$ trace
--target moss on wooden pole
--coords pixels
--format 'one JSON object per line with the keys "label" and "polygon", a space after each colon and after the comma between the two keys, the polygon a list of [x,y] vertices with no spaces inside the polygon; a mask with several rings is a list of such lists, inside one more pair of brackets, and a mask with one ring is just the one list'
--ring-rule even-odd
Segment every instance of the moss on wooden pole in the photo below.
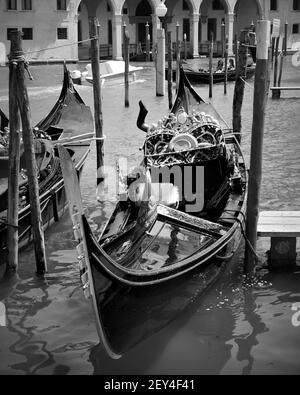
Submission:
{"label": "moss on wooden pole", "polygon": [[251,153],[249,179],[249,191],[247,205],[247,217],[246,234],[249,242],[246,247],[245,258],[245,265],[244,270],[249,275],[254,274],[256,263],[256,258],[255,254],[257,243],[257,228],[259,213],[259,208],[260,192],[262,176],[263,141],[265,118],[265,110],[267,102],[269,89],[269,68],[270,64],[268,58],[268,50],[270,39],[270,21],[260,20],[257,26],[257,57],[255,78],[254,93],[253,123],[252,132]]}

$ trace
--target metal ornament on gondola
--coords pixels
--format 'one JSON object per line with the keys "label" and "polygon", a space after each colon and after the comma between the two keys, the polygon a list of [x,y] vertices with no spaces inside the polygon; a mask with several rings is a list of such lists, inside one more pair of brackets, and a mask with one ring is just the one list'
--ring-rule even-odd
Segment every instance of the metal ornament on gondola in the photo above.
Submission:
{"label": "metal ornament on gondola", "polygon": [[224,144],[225,139],[219,123],[215,118],[204,112],[198,112],[194,110],[191,114],[187,114],[185,110],[181,108],[176,115],[171,113],[156,125],[152,125],[147,135],[145,146],[145,161],[148,166],[160,167],[188,163],[203,162],[215,159],[219,154]]}

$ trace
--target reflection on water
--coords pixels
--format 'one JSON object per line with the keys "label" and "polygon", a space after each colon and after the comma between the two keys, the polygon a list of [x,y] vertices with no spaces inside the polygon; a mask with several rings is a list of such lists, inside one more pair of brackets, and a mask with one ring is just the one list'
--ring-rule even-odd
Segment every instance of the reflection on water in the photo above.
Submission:
{"label": "reflection on water", "polygon": [[[92,309],[89,302],[84,300],[80,285],[70,221],[67,216],[58,224],[54,225],[46,235],[46,243],[49,271],[44,281],[34,275],[34,253],[29,249],[21,254],[19,276],[0,284],[0,299],[7,307],[8,328],[0,328],[0,373],[19,374],[208,374],[263,374],[300,374],[300,329],[292,325],[292,304],[300,302],[300,273],[290,274],[265,273],[261,283],[251,286],[244,284],[244,279],[240,272],[243,258],[242,250],[238,258],[239,266],[233,263],[216,283],[202,295],[195,282],[189,285],[188,292],[193,294],[193,303],[171,323],[129,351],[122,359],[115,361],[109,359],[98,342]],[[300,186],[298,173],[300,169],[299,93],[285,92],[281,101],[269,101],[267,111],[264,150],[264,173],[262,189],[262,209],[300,209]],[[138,101],[141,97],[149,110],[147,123],[155,122],[165,114],[167,107],[167,97],[156,99],[153,84],[154,70],[146,67],[141,77],[146,82],[130,85],[130,109],[124,109],[123,88],[119,86],[103,87],[104,126],[107,137],[105,148],[105,162],[113,166],[118,157],[128,157],[130,166],[135,165],[141,157],[139,149],[142,145],[144,136],[135,126],[138,109]],[[39,121],[55,102],[62,73],[59,66],[31,68],[36,77],[30,88],[33,124]],[[85,206],[95,223],[98,232],[113,209],[113,203],[95,203],[95,152],[93,148],[85,168],[82,180],[82,192]],[[253,80],[246,87],[245,101],[243,107],[243,143],[247,159],[249,157],[252,120]],[[233,84],[229,84],[228,95],[224,98],[222,85],[214,85],[213,102],[230,125]],[[299,85],[299,74],[287,58],[283,84],[290,85]],[[7,69],[0,69],[0,105],[7,111]],[[86,103],[92,105],[92,87],[78,87]],[[269,247],[268,240],[262,239],[258,243],[261,256]],[[173,297],[166,301],[166,310],[176,306],[176,290]],[[208,86],[197,86],[198,93],[207,100]],[[50,83],[49,72],[53,78]]]}

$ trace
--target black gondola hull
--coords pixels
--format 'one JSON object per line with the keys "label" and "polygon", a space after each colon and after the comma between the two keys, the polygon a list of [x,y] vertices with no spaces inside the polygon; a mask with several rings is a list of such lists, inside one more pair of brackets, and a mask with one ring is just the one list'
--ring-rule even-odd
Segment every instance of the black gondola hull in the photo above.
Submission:
{"label": "black gondola hull", "polygon": [[[210,80],[210,76],[208,72],[198,72],[194,70],[186,69],[185,74],[188,79],[191,83],[198,84],[209,84]],[[223,72],[219,73],[213,73],[213,83],[224,83],[225,79],[225,74],[226,73]],[[255,66],[250,66],[252,67],[247,67],[246,72],[245,78],[246,80],[250,79],[254,76],[255,72]],[[236,71],[234,70],[232,71],[228,71],[227,78],[228,81],[235,81],[236,77]],[[172,75],[173,81],[176,81],[176,70],[172,70]],[[168,70],[166,70],[166,74],[165,78],[168,79]]]}
{"label": "black gondola hull", "polygon": [[[72,156],[75,168],[79,178],[90,150],[91,140],[94,128],[91,110],[85,104],[73,85],[68,70],[64,66],[64,77],[62,89],[59,99],[46,117],[37,124],[36,128],[47,133],[55,144],[61,140]],[[68,204],[64,188],[64,181],[62,175],[56,150],[55,148],[54,164],[51,173],[39,183],[40,191],[40,199],[41,217],[44,230],[59,220],[65,211],[67,204]],[[2,222],[0,219],[0,265],[6,263],[7,259],[7,227],[5,219],[6,212],[5,208],[7,204],[7,189],[5,190],[5,182],[7,186],[7,178],[4,178],[5,175],[3,171],[1,176],[2,188],[6,191],[0,197],[0,212],[2,212]],[[27,246],[32,240],[31,211],[27,195],[27,203],[19,211],[18,230],[19,236],[19,249]],[[8,120],[1,111],[1,128],[8,126]],[[87,130],[89,138],[82,141],[75,141],[77,137],[83,135]],[[21,186],[27,188],[26,181]],[[70,144],[66,139],[70,138]],[[4,157],[1,158],[5,161]]]}

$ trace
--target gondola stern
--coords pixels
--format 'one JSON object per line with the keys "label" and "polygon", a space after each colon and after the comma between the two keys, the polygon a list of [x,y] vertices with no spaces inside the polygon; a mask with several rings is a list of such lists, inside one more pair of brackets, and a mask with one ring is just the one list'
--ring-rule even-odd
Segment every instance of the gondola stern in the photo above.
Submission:
{"label": "gondola stern", "polygon": [[86,227],[89,227],[87,219],[84,212],[81,195],[78,177],[74,164],[68,152],[64,146],[58,145],[59,154],[61,161],[61,165],[66,193],[69,204],[69,211],[72,221],[75,239],[78,242],[77,249],[81,280],[85,297],[92,300],[96,321],[97,330],[101,344],[105,349],[108,355],[113,359],[120,359],[122,355],[114,351],[108,342],[104,327],[101,320],[101,312],[99,309],[94,283],[93,272],[91,266],[89,257],[88,242],[89,232],[85,231]]}

